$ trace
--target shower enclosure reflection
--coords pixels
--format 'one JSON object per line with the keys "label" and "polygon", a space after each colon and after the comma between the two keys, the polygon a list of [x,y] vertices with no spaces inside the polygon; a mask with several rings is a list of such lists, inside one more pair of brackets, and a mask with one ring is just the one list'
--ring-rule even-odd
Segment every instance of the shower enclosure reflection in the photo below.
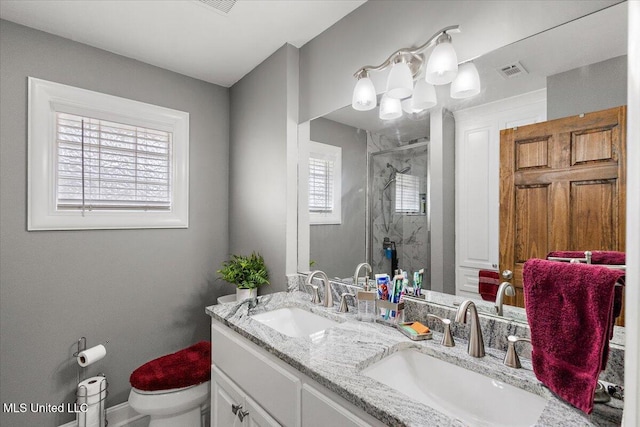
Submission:
{"label": "shower enclosure reflection", "polygon": [[[395,269],[400,268],[411,273],[428,267],[429,252],[428,191],[429,184],[428,163],[428,140],[414,141],[410,144],[399,145],[383,138],[378,138],[378,143],[383,142],[382,150],[369,153],[369,207],[368,230],[370,235],[369,256],[374,272],[385,272],[392,276]],[[368,138],[375,138],[375,134],[369,134]]]}

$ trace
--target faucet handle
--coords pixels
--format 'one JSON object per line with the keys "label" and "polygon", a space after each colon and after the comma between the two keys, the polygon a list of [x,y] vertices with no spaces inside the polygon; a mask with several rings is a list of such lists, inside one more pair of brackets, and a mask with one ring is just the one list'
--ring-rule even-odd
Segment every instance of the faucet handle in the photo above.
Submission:
{"label": "faucet handle", "polygon": [[355,301],[355,295],[347,292],[345,292],[341,294],[341,301],[339,309],[339,312],[348,312],[348,306],[346,302],[346,297],[353,297]]}
{"label": "faucet handle", "polygon": [[319,294],[319,287],[316,285],[312,285],[312,298],[311,302],[315,304],[321,304],[321,302]]}
{"label": "faucet handle", "polygon": [[451,330],[451,319],[442,318],[438,316],[428,313],[426,317],[435,319],[439,321],[443,324],[444,329],[441,344],[446,347],[451,347],[455,346],[455,342],[452,335]]}
{"label": "faucet handle", "polygon": [[521,365],[519,357],[515,348],[515,343],[521,341],[525,341],[531,343],[530,339],[519,337],[510,334],[507,338],[508,342],[508,346],[506,355],[503,363],[507,366],[513,368],[521,368]]}

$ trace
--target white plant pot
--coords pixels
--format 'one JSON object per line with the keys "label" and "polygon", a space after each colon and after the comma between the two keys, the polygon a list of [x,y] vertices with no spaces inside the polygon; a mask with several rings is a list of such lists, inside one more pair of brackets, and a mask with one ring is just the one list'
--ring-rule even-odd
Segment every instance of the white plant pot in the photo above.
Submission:
{"label": "white plant pot", "polygon": [[256,288],[249,289],[245,289],[237,288],[236,291],[236,301],[240,301],[251,298],[256,298],[258,289]]}

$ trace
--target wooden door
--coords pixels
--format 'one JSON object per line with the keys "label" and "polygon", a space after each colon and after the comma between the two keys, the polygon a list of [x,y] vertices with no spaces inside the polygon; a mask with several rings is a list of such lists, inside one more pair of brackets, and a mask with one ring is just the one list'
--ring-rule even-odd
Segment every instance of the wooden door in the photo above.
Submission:
{"label": "wooden door", "polygon": [[513,270],[513,282],[517,295],[506,302],[524,308],[522,284],[522,266],[528,258],[544,258],[552,250],[606,250],[625,251],[626,167],[626,110],[625,106],[501,131],[500,154],[500,271]]}

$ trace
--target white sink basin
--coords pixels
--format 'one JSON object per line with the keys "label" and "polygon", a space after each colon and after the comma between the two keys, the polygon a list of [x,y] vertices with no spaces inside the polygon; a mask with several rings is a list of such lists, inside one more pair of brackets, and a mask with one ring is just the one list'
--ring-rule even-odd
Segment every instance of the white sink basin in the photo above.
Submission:
{"label": "white sink basin", "polygon": [[264,324],[281,333],[291,337],[302,337],[315,335],[339,324],[339,323],[308,311],[293,307],[295,308],[282,308],[251,316],[254,319]]}
{"label": "white sink basin", "polygon": [[547,403],[544,398],[453,364],[438,359],[412,349],[408,349],[393,353],[375,364],[363,370],[363,374],[380,382],[402,393],[470,426],[529,426],[535,424]]}

